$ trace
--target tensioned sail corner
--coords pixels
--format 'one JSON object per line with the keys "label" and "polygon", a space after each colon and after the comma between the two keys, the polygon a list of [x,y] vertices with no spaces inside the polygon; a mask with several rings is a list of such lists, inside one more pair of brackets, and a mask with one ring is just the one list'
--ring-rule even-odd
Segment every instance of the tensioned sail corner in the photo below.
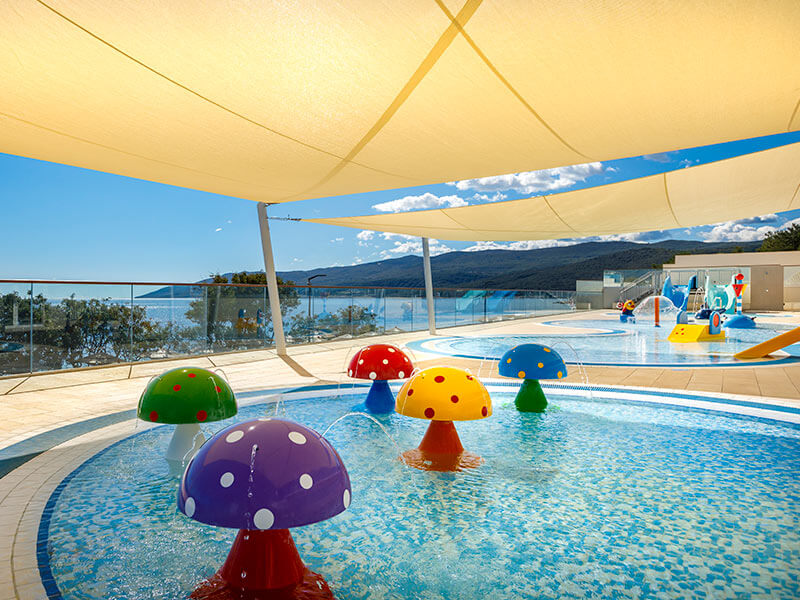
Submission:
{"label": "tensioned sail corner", "polygon": [[253,0],[231,9],[227,3],[70,0],[3,0],[0,7],[0,151],[226,195],[273,203],[427,184],[648,154],[800,129],[797,107],[800,76],[800,2],[789,0],[671,0],[654,7],[636,0],[553,2],[546,0],[406,0],[352,0],[340,2]]}
{"label": "tensioned sail corner", "polygon": [[800,142],[755,153],[651,176],[546,196],[463,207],[390,214],[337,218],[303,219],[310,222],[449,240],[480,241],[503,241],[572,238],[697,226],[800,208]]}

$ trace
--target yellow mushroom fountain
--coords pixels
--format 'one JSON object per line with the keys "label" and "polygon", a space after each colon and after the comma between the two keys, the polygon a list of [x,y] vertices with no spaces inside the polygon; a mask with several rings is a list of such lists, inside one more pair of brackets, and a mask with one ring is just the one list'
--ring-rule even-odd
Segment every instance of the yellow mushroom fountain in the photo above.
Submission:
{"label": "yellow mushroom fountain", "polygon": [[485,461],[477,454],[464,450],[453,422],[482,419],[492,414],[491,400],[487,390],[477,377],[462,369],[451,367],[431,367],[416,373],[403,385],[398,394],[395,409],[397,413],[411,417],[430,420],[430,424],[419,446],[403,453],[401,458],[408,465],[422,470],[443,471],[456,471],[477,467]]}

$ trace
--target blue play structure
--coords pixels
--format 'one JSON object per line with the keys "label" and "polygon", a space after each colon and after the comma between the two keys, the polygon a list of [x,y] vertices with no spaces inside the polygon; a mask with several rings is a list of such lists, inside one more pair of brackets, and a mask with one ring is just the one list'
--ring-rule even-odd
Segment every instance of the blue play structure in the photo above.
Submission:
{"label": "blue play structure", "polygon": [[486,299],[487,314],[497,314],[502,313],[510,302],[512,298],[516,295],[516,291],[495,291]]}
{"label": "blue play structure", "polygon": [[664,282],[661,295],[666,297],[671,300],[675,307],[681,310],[686,310],[690,294],[692,290],[696,289],[696,276],[691,277],[687,285],[683,286],[676,286],[672,284],[671,277],[667,276]]}
{"label": "blue play structure", "polygon": [[736,294],[731,284],[725,285],[711,285],[707,275],[705,285],[705,301],[706,307],[712,311],[719,312],[726,314],[735,314],[735,310]]}
{"label": "blue play structure", "polygon": [[463,313],[470,312],[478,309],[482,310],[483,306],[483,297],[489,292],[485,290],[469,290],[460,298],[456,299],[456,311]]}

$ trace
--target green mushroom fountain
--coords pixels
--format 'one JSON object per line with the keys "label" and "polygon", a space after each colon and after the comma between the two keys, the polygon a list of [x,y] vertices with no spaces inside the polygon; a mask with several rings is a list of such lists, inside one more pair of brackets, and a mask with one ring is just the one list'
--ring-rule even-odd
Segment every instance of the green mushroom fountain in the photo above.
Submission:
{"label": "green mushroom fountain", "polygon": [[224,420],[237,414],[237,404],[232,390],[227,381],[215,373],[203,368],[195,367],[181,367],[164,372],[150,381],[140,397],[137,413],[139,419],[150,422],[177,425],[166,453],[166,459],[171,462],[181,463],[191,458],[199,449],[205,441],[199,423]]}
{"label": "green mushroom fountain", "polygon": [[542,345],[529,343],[515,346],[503,355],[499,365],[499,374],[504,377],[512,377],[524,380],[515,399],[515,407],[522,412],[543,412],[547,406],[547,400],[539,383],[539,379],[561,379],[567,376],[567,367],[559,354],[550,348]]}

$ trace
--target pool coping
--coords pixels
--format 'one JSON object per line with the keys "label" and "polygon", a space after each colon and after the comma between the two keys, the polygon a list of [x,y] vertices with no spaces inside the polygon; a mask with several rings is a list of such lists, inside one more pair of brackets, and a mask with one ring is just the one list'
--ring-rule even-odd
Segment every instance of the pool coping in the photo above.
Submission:
{"label": "pool coping", "polygon": [[[112,446],[131,437],[130,420],[123,417],[133,411],[121,411],[113,416],[121,417],[116,423],[103,425],[96,418],[86,420],[98,426],[83,434],[51,447],[26,461],[10,474],[36,474],[43,470],[40,464],[49,466],[49,477],[34,489],[21,483],[16,487],[31,492],[18,521],[13,543],[16,552],[20,531],[33,539],[24,540],[20,554],[11,551],[11,584],[16,598],[62,598],[50,570],[47,550],[47,536],[51,516],[59,495],[82,466]],[[542,388],[554,392],[561,391],[584,392],[587,397],[596,398],[608,397],[705,411],[734,413],[741,416],[772,421],[776,420],[800,426],[800,408],[786,399],[705,392],[685,392],[643,387],[595,385],[567,383],[546,383]],[[318,395],[321,390],[366,388],[365,384],[348,382],[344,384],[310,385],[248,391],[239,395],[244,399],[243,405],[270,402],[263,397],[275,396],[275,400],[296,399]],[[482,379],[490,390],[514,388],[520,385],[515,380]],[[89,443],[77,457],[63,461],[59,450],[70,446],[75,447],[85,443],[88,438]],[[16,488],[0,499],[0,508],[15,493]],[[34,567],[38,574],[37,581],[30,581],[30,572]],[[17,584],[16,571],[23,574],[21,586]],[[64,427],[87,427],[84,421]],[[149,427],[133,431],[133,435],[144,433]],[[6,478],[0,478],[0,483],[5,483]]]}

